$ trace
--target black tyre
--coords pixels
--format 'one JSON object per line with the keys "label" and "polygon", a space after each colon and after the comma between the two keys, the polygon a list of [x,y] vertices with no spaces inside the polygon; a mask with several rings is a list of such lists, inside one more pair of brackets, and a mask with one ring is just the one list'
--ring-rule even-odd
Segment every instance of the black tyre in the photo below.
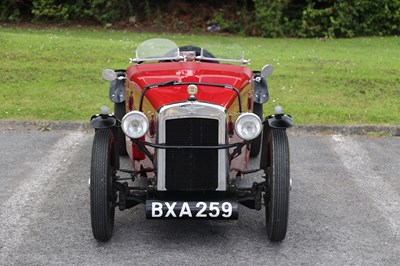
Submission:
{"label": "black tyre", "polygon": [[[257,157],[259,153],[261,148],[262,134],[263,136],[262,132],[257,138],[252,141],[250,151],[250,157]],[[256,114],[263,122],[263,105],[258,103],[252,103],[254,104],[253,109],[253,113]]]}
{"label": "black tyre", "polygon": [[[118,129],[118,134],[117,138],[119,155],[124,156],[126,156],[127,155],[126,144],[125,134],[123,132],[121,128]],[[121,103],[115,103],[114,106],[114,115],[115,115],[117,119],[121,121],[122,119],[126,113],[125,106],[125,101]]]}
{"label": "black tyre", "polygon": [[284,239],[286,235],[288,222],[289,201],[290,185],[290,161],[288,140],[287,135],[285,130],[272,129],[267,127],[264,137],[260,165],[261,167],[267,173],[266,178],[267,184],[264,196],[266,223],[266,229],[268,237],[271,241],[280,241]]}
{"label": "black tyre", "polygon": [[96,130],[93,142],[91,164],[90,187],[90,197],[91,217],[92,231],[95,238],[100,241],[108,241],[112,236],[114,224],[115,208],[117,197],[116,192],[113,187],[113,180],[116,174],[118,167],[119,158],[117,154],[115,139],[115,135],[111,129],[99,129],[101,130]]}

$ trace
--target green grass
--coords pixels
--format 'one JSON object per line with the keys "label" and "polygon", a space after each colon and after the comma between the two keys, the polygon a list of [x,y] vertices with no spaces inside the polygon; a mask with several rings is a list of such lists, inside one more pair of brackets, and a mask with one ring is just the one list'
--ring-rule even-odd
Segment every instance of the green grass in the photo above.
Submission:
{"label": "green grass", "polygon": [[149,38],[160,37],[171,39],[179,45],[192,44],[205,47],[210,43],[214,47],[231,43],[239,43],[244,49],[246,58],[251,58],[251,67],[257,71],[266,63],[274,65],[274,74],[269,78],[270,100],[264,107],[265,114],[271,113],[276,104],[282,105],[285,111],[293,116],[296,124],[385,124],[400,125],[400,37],[341,39],[271,39],[209,35],[158,34],[106,31],[91,29],[69,29],[37,30],[0,27],[0,119],[79,120],[88,120],[92,114],[97,113],[101,105],[112,105],[108,98],[108,83],[102,79],[100,73],[105,68],[126,68],[129,64],[129,58],[134,56],[136,45]]}

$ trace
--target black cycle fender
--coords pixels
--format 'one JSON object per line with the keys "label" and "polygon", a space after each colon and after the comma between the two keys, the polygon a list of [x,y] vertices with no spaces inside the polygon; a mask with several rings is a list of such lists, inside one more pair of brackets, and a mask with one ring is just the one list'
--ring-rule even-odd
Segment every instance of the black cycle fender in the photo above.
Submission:
{"label": "black cycle fender", "polygon": [[111,115],[103,115],[99,114],[97,115],[93,115],[91,118],[90,122],[91,126],[95,129],[100,129],[111,128],[119,125],[119,122],[115,116]]}
{"label": "black cycle fender", "polygon": [[270,127],[272,128],[279,129],[286,129],[292,127],[294,124],[293,120],[291,116],[286,114],[276,114],[268,116],[264,122],[264,129],[266,124]]}

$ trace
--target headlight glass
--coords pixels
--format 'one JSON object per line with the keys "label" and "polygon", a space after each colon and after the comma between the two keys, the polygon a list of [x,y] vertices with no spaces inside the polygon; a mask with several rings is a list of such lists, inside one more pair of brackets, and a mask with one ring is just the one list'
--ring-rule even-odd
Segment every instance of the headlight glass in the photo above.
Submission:
{"label": "headlight glass", "polygon": [[236,121],[235,126],[235,130],[238,136],[243,139],[246,140],[251,140],[255,138],[261,133],[262,127],[262,123],[260,118],[256,115],[252,113],[244,113],[240,115]]}
{"label": "headlight glass", "polygon": [[149,122],[147,117],[142,112],[136,111],[131,111],[124,116],[122,120],[122,129],[125,134],[129,137],[135,139],[140,138],[146,134],[149,128]]}

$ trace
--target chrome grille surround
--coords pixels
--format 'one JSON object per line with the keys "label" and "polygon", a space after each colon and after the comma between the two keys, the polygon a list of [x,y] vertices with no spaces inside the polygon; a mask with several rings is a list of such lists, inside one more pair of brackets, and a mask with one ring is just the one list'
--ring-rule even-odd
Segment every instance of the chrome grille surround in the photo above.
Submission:
{"label": "chrome grille surround", "polygon": [[[196,102],[186,102],[167,105],[161,108],[158,115],[157,120],[158,129],[157,130],[157,144],[164,144],[166,141],[166,121],[170,119],[199,118],[210,119],[214,119],[218,121],[218,144],[222,145],[227,144],[226,135],[226,109],[221,106],[213,104],[195,101]],[[228,149],[218,149],[218,185],[215,191],[226,191],[228,174]],[[165,179],[166,171],[165,167],[166,157],[166,149],[157,149],[156,163],[157,167],[157,191],[167,191],[166,186],[166,177]]]}

